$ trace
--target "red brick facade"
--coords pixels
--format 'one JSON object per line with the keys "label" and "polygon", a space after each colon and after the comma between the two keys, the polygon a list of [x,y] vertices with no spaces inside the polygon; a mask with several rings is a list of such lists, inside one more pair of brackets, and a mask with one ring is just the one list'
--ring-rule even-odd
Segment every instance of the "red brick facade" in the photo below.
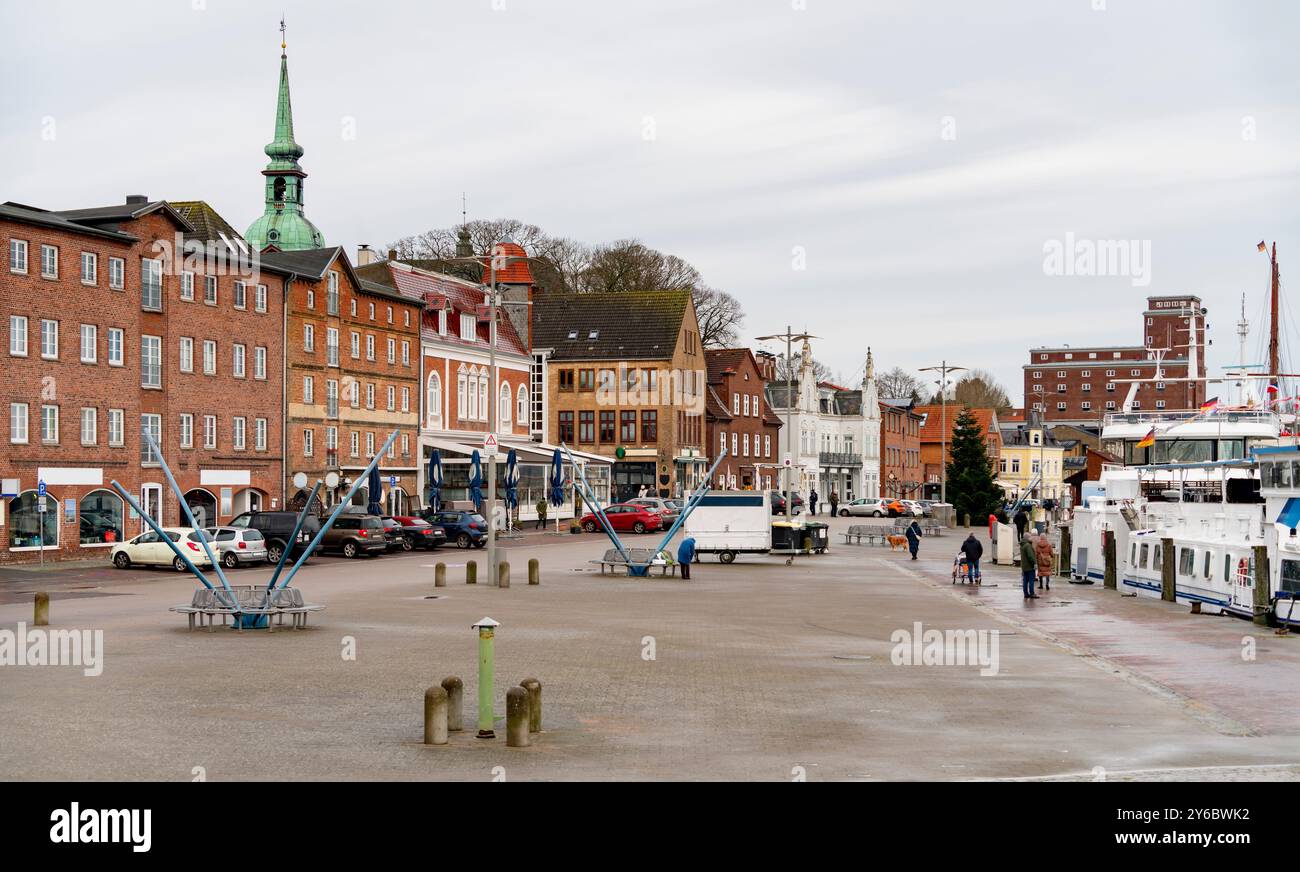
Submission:
{"label": "red brick facade", "polygon": [[915,412],[908,406],[881,402],[881,497],[921,499],[920,489],[923,477],[920,433],[923,417]]}
{"label": "red brick facade", "polygon": [[[181,509],[156,462],[145,462],[141,443],[142,416],[157,416],[162,450],[180,486],[205,523],[225,522],[248,507],[270,508],[282,498],[281,358],[283,279],[279,274],[221,275],[224,264],[195,265],[170,255],[187,224],[163,204],[139,204],[138,217],[70,222],[55,214],[12,210],[0,217],[0,306],[6,338],[0,352],[5,364],[0,476],[24,496],[5,499],[4,525],[0,529],[0,562],[38,561],[34,490],[40,477],[47,481],[48,506],[58,524],[45,523],[56,542],[46,542],[45,559],[106,557],[111,542],[139,534],[143,524],[110,488],[113,479],[155,511],[161,498],[160,520],[169,526],[184,523]],[[144,259],[160,261],[157,300],[146,290]],[[16,263],[14,241],[26,242],[26,272]],[[209,293],[208,274],[215,280],[215,300]],[[56,260],[57,276],[43,274]],[[56,249],[43,259],[42,245]]]}
{"label": "red brick facade", "polygon": [[[1189,377],[1189,336],[1194,318],[1197,337],[1195,377],[1205,377],[1205,317],[1197,296],[1151,297],[1142,316],[1143,346],[1128,346],[1030,349],[1030,362],[1023,366],[1026,411],[1042,411],[1047,423],[1069,423],[1081,426],[1099,427],[1107,413],[1121,411],[1132,380],[1142,380],[1133,406],[1136,411],[1196,409],[1206,398],[1204,382],[1178,381]],[[1163,372],[1163,379],[1157,379],[1157,366]],[[1158,365],[1157,352],[1165,353]]]}
{"label": "red brick facade", "polygon": [[711,349],[705,352],[709,393],[705,407],[708,451],[716,456],[724,446],[729,453],[715,476],[717,488],[762,489],[778,486],[774,467],[778,466],[778,436],[781,424],[769,406],[766,397],[767,380],[751,351],[743,349]]}

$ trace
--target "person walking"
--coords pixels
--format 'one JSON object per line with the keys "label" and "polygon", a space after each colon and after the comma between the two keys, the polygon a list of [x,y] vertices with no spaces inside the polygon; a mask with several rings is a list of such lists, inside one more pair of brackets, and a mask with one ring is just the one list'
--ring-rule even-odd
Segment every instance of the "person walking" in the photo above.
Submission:
{"label": "person walking", "polygon": [[1029,522],[1029,516],[1023,505],[1014,516],[1013,522],[1017,531],[1017,540],[1022,542]]}
{"label": "person walking", "polygon": [[547,518],[548,502],[544,496],[536,503],[537,517],[535,529],[544,529]]}
{"label": "person walking", "polygon": [[1035,580],[1037,569],[1037,556],[1032,535],[1028,535],[1021,538],[1020,549],[1020,566],[1022,577],[1022,590],[1025,598],[1039,598],[1034,590]]}
{"label": "person walking", "polygon": [[817,492],[814,488],[810,490],[809,501],[809,511],[812,516],[817,516],[818,498]]}
{"label": "person walking", "polygon": [[682,540],[679,546],[677,557],[680,567],[681,576],[683,580],[690,580],[690,566],[695,557],[695,547],[696,543],[694,538],[689,537]]}
{"label": "person walking", "polygon": [[917,560],[919,548],[919,541],[923,534],[920,526],[917,521],[913,520],[906,530],[905,534],[912,560]]}
{"label": "person walking", "polygon": [[981,579],[981,573],[979,567],[979,561],[983,553],[983,546],[971,532],[962,544],[960,551],[965,555],[967,570],[967,579],[972,582],[979,583]]}
{"label": "person walking", "polygon": [[1050,590],[1050,580],[1055,567],[1055,550],[1046,533],[1038,533],[1035,537],[1036,541],[1035,546],[1038,586],[1039,590]]}

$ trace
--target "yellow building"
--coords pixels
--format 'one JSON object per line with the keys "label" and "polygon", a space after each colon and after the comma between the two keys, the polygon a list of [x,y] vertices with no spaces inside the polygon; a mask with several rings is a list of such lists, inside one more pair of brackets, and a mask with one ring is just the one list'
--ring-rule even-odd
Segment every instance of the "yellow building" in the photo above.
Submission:
{"label": "yellow building", "polygon": [[1030,498],[1038,500],[1060,500],[1065,492],[1064,469],[1065,450],[1053,437],[1051,432],[1033,424],[1022,424],[1002,429],[1002,449],[999,463],[998,482],[1005,492],[1008,499]]}

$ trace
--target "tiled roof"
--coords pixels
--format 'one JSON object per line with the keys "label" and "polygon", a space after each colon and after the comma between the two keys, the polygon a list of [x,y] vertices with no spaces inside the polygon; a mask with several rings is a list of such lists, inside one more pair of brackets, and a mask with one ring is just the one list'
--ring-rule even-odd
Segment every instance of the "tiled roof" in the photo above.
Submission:
{"label": "tiled roof", "polygon": [[[454,276],[418,269],[388,260],[382,260],[357,268],[357,274],[368,284],[377,285],[404,298],[422,301],[425,306],[422,317],[422,336],[425,340],[458,344],[470,347],[486,348],[489,339],[488,321],[484,307],[484,292],[480,286]],[[518,335],[504,310],[499,310],[497,346],[498,353],[530,354],[526,344]],[[476,340],[472,342],[460,337],[460,314],[473,314],[476,319]],[[446,335],[439,335],[438,310],[450,307]]]}
{"label": "tiled roof", "polygon": [[[921,429],[920,438],[922,442],[939,442],[944,440],[942,420],[945,416],[941,405],[936,404],[916,407],[915,411],[927,417]],[[998,430],[999,424],[995,410],[988,408],[977,408],[971,410],[978,424],[986,436]],[[957,418],[964,408],[954,403],[946,406],[946,415],[949,431],[946,441],[951,441],[951,433]]]}
{"label": "tiled roof", "polygon": [[62,214],[11,202],[0,204],[0,218],[77,233],[113,239],[127,243],[135,242],[139,237],[113,229],[107,229],[71,220]]}
{"label": "tiled roof", "polygon": [[712,420],[729,421],[733,420],[733,416],[724,403],[718,395],[711,383],[708,387],[706,395],[706,416]]}
{"label": "tiled roof", "polygon": [[175,210],[193,226],[194,230],[185,234],[186,240],[195,239],[206,241],[221,242],[223,236],[232,242],[237,242],[243,238],[213,207],[204,201],[196,200],[192,201],[167,201]]}
{"label": "tiled roof", "polygon": [[[498,269],[495,274],[496,283],[532,285],[533,281],[528,260],[508,260],[502,269]],[[526,252],[522,246],[510,241],[498,243],[494,247],[494,254],[498,246],[506,258],[527,257]],[[484,266],[484,282],[489,281],[490,273],[491,258],[486,256],[483,260]]]}
{"label": "tiled roof", "polygon": [[745,348],[728,348],[724,349],[705,349],[705,354],[708,383],[713,384],[721,383],[725,374],[730,371],[738,371],[746,356],[750,354],[750,350]]}
{"label": "tiled roof", "polygon": [[551,360],[660,360],[670,358],[674,352],[690,300],[689,290],[666,290],[589,293],[542,293],[534,298],[532,309],[533,340],[535,347],[552,349]]}

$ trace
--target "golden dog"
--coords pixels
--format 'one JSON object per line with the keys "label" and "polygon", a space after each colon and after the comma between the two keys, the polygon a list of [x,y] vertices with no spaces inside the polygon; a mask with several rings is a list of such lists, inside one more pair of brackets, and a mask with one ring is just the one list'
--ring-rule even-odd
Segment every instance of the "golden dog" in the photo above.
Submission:
{"label": "golden dog", "polygon": [[886,539],[892,551],[907,548],[907,537],[904,535],[890,535],[886,537]]}

